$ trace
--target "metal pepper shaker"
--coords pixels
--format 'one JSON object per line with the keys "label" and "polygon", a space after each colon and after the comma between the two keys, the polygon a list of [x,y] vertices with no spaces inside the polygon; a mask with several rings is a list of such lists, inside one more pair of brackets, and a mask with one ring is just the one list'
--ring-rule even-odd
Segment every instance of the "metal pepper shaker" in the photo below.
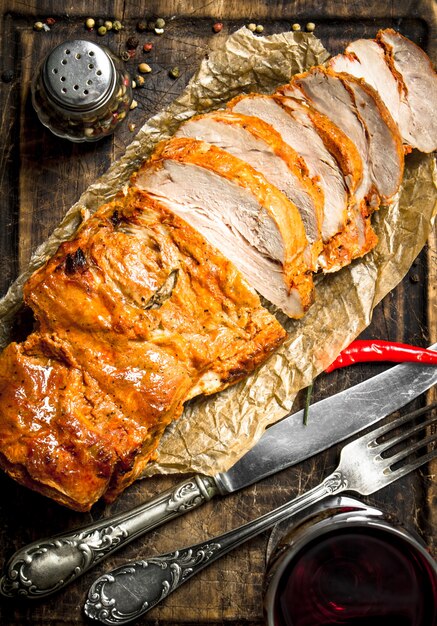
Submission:
{"label": "metal pepper shaker", "polygon": [[125,70],[120,60],[107,48],[86,40],[71,40],[63,43],[53,49],[41,63],[31,87],[33,105],[41,122],[57,136],[76,142],[95,141],[112,133],[120,122],[125,118],[132,100],[132,89],[130,76]]}

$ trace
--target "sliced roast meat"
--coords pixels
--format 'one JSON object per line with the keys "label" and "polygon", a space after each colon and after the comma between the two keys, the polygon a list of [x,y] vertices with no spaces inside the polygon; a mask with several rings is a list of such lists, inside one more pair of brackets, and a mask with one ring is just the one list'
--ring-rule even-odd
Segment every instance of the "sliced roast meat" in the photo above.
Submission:
{"label": "sliced roast meat", "polygon": [[[374,40],[368,39],[359,39],[348,45],[344,54],[340,54],[330,59],[328,64],[334,71],[346,73],[362,79],[376,90],[392,116],[394,121],[399,125],[401,96],[398,82],[387,63],[384,48]],[[399,129],[404,141],[409,142],[406,136],[409,132],[408,127]]]}
{"label": "sliced roast meat", "polygon": [[387,29],[378,32],[376,40],[384,47],[388,63],[398,81],[401,95],[399,114],[399,124],[407,142],[412,146],[427,154],[437,149],[437,117],[435,112],[437,104],[437,75],[433,68],[429,58],[423,51],[411,41],[391,29]]}
{"label": "sliced roast meat", "polygon": [[348,201],[348,193],[345,179],[335,159],[325,146],[314,125],[311,120],[303,115],[299,117],[284,109],[279,98],[254,94],[240,97],[230,102],[229,106],[233,111],[258,118],[270,124],[281,136],[283,140],[302,156],[309,169],[310,175],[318,178],[324,194],[324,220],[322,228],[323,241],[329,240],[333,235],[342,230],[345,224]]}
{"label": "sliced roast meat", "polygon": [[378,201],[376,194],[388,201],[398,189],[403,171],[403,153],[401,140],[398,129],[387,109],[374,90],[351,75],[337,73],[331,70],[317,67],[304,74],[294,77],[289,87],[282,90],[287,95],[302,97],[318,110],[331,118],[356,145],[362,157],[364,167],[362,184],[357,193],[357,202],[367,198],[371,205],[376,205]]}
{"label": "sliced roast meat", "polygon": [[302,220],[297,209],[284,195],[248,164],[218,147],[189,138],[173,138],[163,145],[132,179],[132,184],[150,194],[204,235],[206,239],[232,261],[257,291],[291,317],[301,317],[313,300],[313,282],[310,267],[311,253]]}
{"label": "sliced roast meat", "polygon": [[[228,103],[232,110],[261,118],[273,126],[281,135],[284,141],[292,146],[304,159],[310,169],[311,175],[318,177],[325,196],[324,220],[322,230],[324,249],[318,259],[318,265],[325,271],[334,271],[368,251],[370,243],[375,241],[371,227],[367,228],[360,206],[356,211],[353,206],[353,197],[351,192],[360,182],[362,171],[361,159],[356,148],[346,135],[324,116],[316,120],[316,112],[292,99],[279,96],[248,95],[236,99]],[[350,148],[350,157],[346,157],[342,144]]]}
{"label": "sliced roast meat", "polygon": [[323,218],[323,193],[317,183],[309,177],[307,167],[303,160],[281,137],[271,126],[260,119],[226,111],[218,111],[210,114],[197,116],[184,123],[177,132],[176,136],[190,137],[208,142],[225,150],[243,160],[265,176],[267,180],[285,194],[298,208],[303,221],[308,239],[312,243],[319,243],[321,239],[321,229]]}

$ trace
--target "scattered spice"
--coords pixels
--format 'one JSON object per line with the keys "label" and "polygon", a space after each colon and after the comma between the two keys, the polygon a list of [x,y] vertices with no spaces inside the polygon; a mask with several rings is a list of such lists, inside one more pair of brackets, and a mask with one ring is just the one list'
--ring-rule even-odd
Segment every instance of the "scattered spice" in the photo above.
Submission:
{"label": "scattered spice", "polygon": [[178,78],[180,75],[180,69],[177,67],[173,67],[169,72],[169,76],[174,79]]}
{"label": "scattered spice", "polygon": [[162,35],[164,33],[164,29],[162,28],[155,28],[154,31],[156,35]]}
{"label": "scattered spice", "polygon": [[381,340],[355,340],[347,348],[343,350],[330,366],[325,371],[329,373],[336,369],[348,366],[355,363],[370,362],[393,362],[397,363],[408,362],[417,362],[432,365],[437,365],[437,351],[426,349],[412,345]]}
{"label": "scattered spice", "polygon": [[150,42],[145,42],[143,46],[143,51],[147,53],[151,51],[153,48],[153,44]]}
{"label": "scattered spice", "polygon": [[155,28],[162,29],[165,27],[166,23],[164,19],[162,18],[157,18],[155,24]]}
{"label": "scattered spice", "polygon": [[92,18],[87,18],[85,22],[85,25],[88,30],[92,30],[94,27],[96,23],[94,19]]}
{"label": "scattered spice", "polygon": [[256,30],[257,25],[254,23],[249,23],[247,26],[247,27],[251,32],[255,32]]}
{"label": "scattered spice", "polygon": [[139,32],[143,32],[147,31],[148,27],[148,23],[145,21],[138,21],[136,27],[138,31]]}
{"label": "scattered spice", "polygon": [[107,28],[104,26],[100,26],[97,31],[98,33],[98,35],[102,36],[106,35],[107,32]]}
{"label": "scattered spice", "polygon": [[133,90],[134,89],[137,87],[135,79],[134,81],[133,79],[131,85]]}
{"label": "scattered spice", "polygon": [[311,32],[313,32],[314,31],[316,27],[315,23],[310,22],[306,24],[306,31]]}
{"label": "scattered spice", "polygon": [[113,25],[112,21],[108,20],[104,22],[104,25],[107,30],[108,31],[112,30],[113,26]]}
{"label": "scattered spice", "polygon": [[120,56],[123,61],[129,61],[131,57],[128,51],[122,51]]}
{"label": "scattered spice", "polygon": [[138,66],[138,71],[141,73],[149,73],[153,70],[152,69],[147,63],[140,63]]}
{"label": "scattered spice", "polygon": [[261,25],[257,25],[255,31],[257,33],[262,33],[264,31],[264,27]]}
{"label": "scattered spice", "polygon": [[218,22],[214,24],[213,23],[212,29],[214,33],[218,33],[222,31],[223,27],[223,23],[219,22]]}
{"label": "scattered spice", "polygon": [[137,48],[139,44],[139,40],[136,37],[132,36],[126,40],[126,48],[131,50]]}
{"label": "scattered spice", "polygon": [[138,102],[136,100],[132,100],[131,104],[130,105],[130,110],[136,109],[135,108],[138,106]]}
{"label": "scattered spice", "polygon": [[2,72],[1,77],[2,82],[6,83],[10,83],[13,79],[14,77],[14,73],[10,70],[6,70]]}
{"label": "scattered spice", "polygon": [[52,26],[56,23],[56,19],[52,17],[47,17],[45,21],[48,26]]}
{"label": "scattered spice", "polygon": [[96,20],[96,24],[97,28],[103,26],[104,26],[105,20],[102,18],[97,18]]}
{"label": "scattered spice", "polygon": [[143,87],[145,83],[145,79],[143,76],[139,75],[138,74],[135,78],[136,87],[139,88]]}
{"label": "scattered spice", "polygon": [[38,21],[34,23],[33,28],[36,31],[42,31],[44,27],[44,24],[40,21]]}
{"label": "scattered spice", "polygon": [[151,32],[152,31],[156,28],[156,22],[154,21],[149,21],[148,24],[148,28]]}
{"label": "scattered spice", "polygon": [[293,31],[300,31],[301,29],[301,25],[297,23],[292,24],[292,27],[291,27]]}
{"label": "scattered spice", "polygon": [[129,123],[128,126],[129,131],[132,132],[135,130],[136,126],[136,124],[134,123]]}
{"label": "scattered spice", "polygon": [[112,30],[115,30],[113,31],[118,32],[124,29],[124,27],[120,21],[119,20],[115,20],[112,25]]}

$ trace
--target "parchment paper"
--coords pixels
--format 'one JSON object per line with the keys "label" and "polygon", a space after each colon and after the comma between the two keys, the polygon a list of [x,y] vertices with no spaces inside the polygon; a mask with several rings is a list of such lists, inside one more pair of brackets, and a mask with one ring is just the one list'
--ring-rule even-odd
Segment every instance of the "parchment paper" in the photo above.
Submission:
{"label": "parchment paper", "polygon": [[[379,237],[378,247],[366,257],[335,274],[324,277],[317,286],[315,303],[301,321],[293,321],[278,313],[289,334],[285,343],[266,364],[246,380],[214,396],[195,399],[186,406],[183,416],[168,429],[159,447],[157,461],[149,465],[147,474],[195,471],[210,474],[225,470],[254,445],[266,427],[289,413],[298,390],[309,384],[370,322],[373,308],[402,279],[428,238],[437,209],[437,174],[434,160],[429,156],[414,154],[407,159],[404,181],[398,199],[389,207],[383,207],[375,217],[375,228]],[[22,286],[29,275],[55,252],[60,243],[73,235],[83,218],[92,213],[126,184],[132,174],[160,140],[172,135],[181,122],[194,114],[222,107],[227,101],[239,93],[253,91],[268,93],[289,80],[291,75],[326,61],[329,55],[313,34],[288,32],[267,37],[257,37],[244,28],[229,37],[221,49],[203,61],[198,71],[182,94],[166,109],[145,124],[122,158],[113,164],[106,174],[88,189],[71,209],[49,239],[40,246],[32,257],[28,270],[16,280],[0,303],[0,348],[10,342],[13,319],[22,304]]]}

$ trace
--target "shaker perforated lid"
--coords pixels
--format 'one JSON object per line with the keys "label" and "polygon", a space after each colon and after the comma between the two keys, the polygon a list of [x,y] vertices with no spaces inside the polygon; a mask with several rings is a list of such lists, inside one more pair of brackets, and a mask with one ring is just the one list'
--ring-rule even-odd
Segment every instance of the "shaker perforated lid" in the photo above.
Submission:
{"label": "shaker perforated lid", "polygon": [[43,70],[43,77],[48,96],[52,98],[59,106],[74,111],[89,111],[102,106],[111,95],[115,84],[116,76],[115,68],[111,58],[101,46],[85,40],[71,40],[63,43],[55,48],[46,59]]}

